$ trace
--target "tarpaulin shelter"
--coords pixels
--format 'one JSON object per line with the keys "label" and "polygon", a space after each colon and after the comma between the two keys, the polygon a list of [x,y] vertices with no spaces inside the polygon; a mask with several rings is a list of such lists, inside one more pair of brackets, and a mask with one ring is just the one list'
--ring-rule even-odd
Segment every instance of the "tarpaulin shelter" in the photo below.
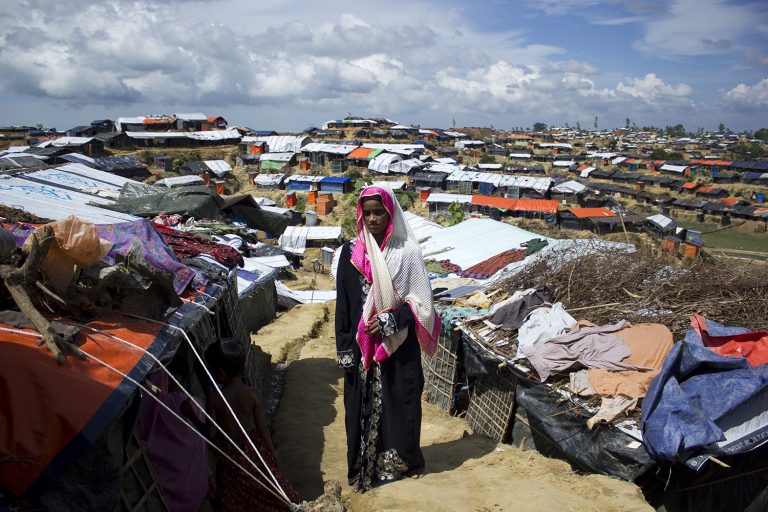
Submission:
{"label": "tarpaulin shelter", "polygon": [[[158,320],[142,319],[120,311],[118,305],[112,312],[82,324],[68,318],[61,318],[62,323],[78,329],[84,344],[80,347],[89,357],[84,361],[70,358],[60,366],[46,348],[36,346],[40,336],[32,329],[16,328],[6,323],[0,324],[0,388],[3,398],[0,408],[0,423],[6,426],[0,433],[0,454],[7,459],[0,466],[0,493],[6,497],[20,499],[24,507],[52,510],[134,510],[137,506],[155,510],[168,510],[163,494],[167,480],[139,440],[135,425],[141,419],[140,396],[136,386],[159,368],[154,357],[166,364],[173,362],[177,378],[190,389],[201,389],[195,372],[193,350],[199,353],[222,337],[231,337],[246,345],[248,340],[231,274],[226,272],[206,276],[189,268],[170,255],[164,255],[157,238],[149,240],[148,221],[134,223],[98,226],[99,236],[114,243],[104,263],[110,264],[125,250],[129,241],[140,240],[147,263],[179,278],[174,287],[187,301]],[[253,382],[255,375],[251,359],[245,375]],[[21,229],[12,232],[20,242],[28,231]]]}

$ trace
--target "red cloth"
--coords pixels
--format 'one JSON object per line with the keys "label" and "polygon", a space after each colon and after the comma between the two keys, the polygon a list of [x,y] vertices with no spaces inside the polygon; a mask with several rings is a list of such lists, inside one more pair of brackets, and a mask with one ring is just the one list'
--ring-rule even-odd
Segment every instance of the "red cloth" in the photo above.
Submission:
{"label": "red cloth", "polygon": [[183,260],[191,258],[201,254],[206,254],[211,256],[220,263],[231,269],[237,266],[243,267],[244,263],[242,255],[233,247],[223,244],[218,243],[195,234],[183,232],[163,225],[155,224],[155,228],[162,238],[165,243],[171,248],[178,259]]}
{"label": "red cloth", "polygon": [[708,334],[705,318],[693,312],[691,320],[691,326],[701,337],[706,346],[715,352],[721,355],[731,357],[741,357],[746,358],[750,365],[755,366],[768,364],[768,332],[750,332],[738,335],[716,336],[712,336]]}

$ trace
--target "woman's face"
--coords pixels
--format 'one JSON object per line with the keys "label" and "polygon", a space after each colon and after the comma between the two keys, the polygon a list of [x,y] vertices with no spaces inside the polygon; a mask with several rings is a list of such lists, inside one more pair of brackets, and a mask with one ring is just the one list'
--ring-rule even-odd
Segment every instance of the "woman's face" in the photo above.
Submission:
{"label": "woman's face", "polygon": [[363,221],[369,232],[375,237],[379,237],[384,235],[391,219],[389,214],[379,199],[371,198],[363,201],[362,208]]}

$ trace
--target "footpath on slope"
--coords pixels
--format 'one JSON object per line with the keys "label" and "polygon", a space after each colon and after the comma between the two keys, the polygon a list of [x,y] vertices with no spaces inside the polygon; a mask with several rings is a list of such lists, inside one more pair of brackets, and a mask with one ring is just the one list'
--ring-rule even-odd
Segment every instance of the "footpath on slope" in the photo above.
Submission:
{"label": "footpath on slope", "polygon": [[523,451],[512,445],[496,444],[479,436],[470,435],[465,420],[452,417],[433,405],[424,402],[421,443],[427,463],[426,474],[418,479],[408,479],[387,484],[363,494],[353,493],[346,483],[346,450],[341,372],[336,366],[333,320],[333,303],[326,305],[311,304],[299,306],[283,314],[251,338],[275,362],[286,362],[282,397],[272,421],[273,438],[284,472],[306,499],[313,500],[322,494],[324,481],[336,480],[341,483],[343,501],[352,512],[425,510],[490,512],[511,510],[616,511],[652,511],[638,488],[632,484],[600,475],[577,475],[566,462],[547,458],[533,451]]}

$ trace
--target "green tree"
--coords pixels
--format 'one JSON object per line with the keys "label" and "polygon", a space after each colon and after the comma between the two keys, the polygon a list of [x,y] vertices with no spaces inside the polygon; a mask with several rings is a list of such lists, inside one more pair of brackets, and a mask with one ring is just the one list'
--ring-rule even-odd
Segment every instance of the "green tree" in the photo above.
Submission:
{"label": "green tree", "polygon": [[448,221],[449,226],[456,225],[464,220],[465,208],[464,203],[455,202],[448,205],[448,211],[450,215],[449,222]]}
{"label": "green tree", "polygon": [[485,154],[480,158],[479,163],[486,164],[495,163],[497,162],[495,156],[487,154]]}
{"label": "green tree", "polygon": [[674,126],[666,126],[665,132],[667,136],[682,137],[686,135],[686,130],[682,124],[678,124]]}
{"label": "green tree", "polygon": [[757,158],[760,158],[766,155],[766,151],[760,143],[739,143],[732,146],[731,150],[733,153],[735,159],[742,160],[753,160]]}
{"label": "green tree", "polygon": [[625,121],[625,129],[629,130],[631,123],[630,118],[626,118]]}
{"label": "green tree", "polygon": [[684,160],[684,154],[681,152],[677,151],[673,151],[673,152],[668,153],[668,159],[671,160]]}
{"label": "green tree", "polygon": [[595,116],[594,119],[593,126],[596,131],[598,128],[598,116]]}
{"label": "green tree", "polygon": [[727,129],[724,123],[721,122],[718,127],[718,131],[719,133],[723,133],[727,131]]}
{"label": "green tree", "polygon": [[650,154],[650,158],[654,160],[667,160],[669,159],[669,155],[666,150],[659,148],[653,150]]}
{"label": "green tree", "polygon": [[533,126],[533,131],[540,132],[544,131],[547,129],[547,125],[544,123],[540,122],[536,122]]}
{"label": "green tree", "polygon": [[768,128],[759,128],[754,134],[754,138],[764,141],[768,141]]}

